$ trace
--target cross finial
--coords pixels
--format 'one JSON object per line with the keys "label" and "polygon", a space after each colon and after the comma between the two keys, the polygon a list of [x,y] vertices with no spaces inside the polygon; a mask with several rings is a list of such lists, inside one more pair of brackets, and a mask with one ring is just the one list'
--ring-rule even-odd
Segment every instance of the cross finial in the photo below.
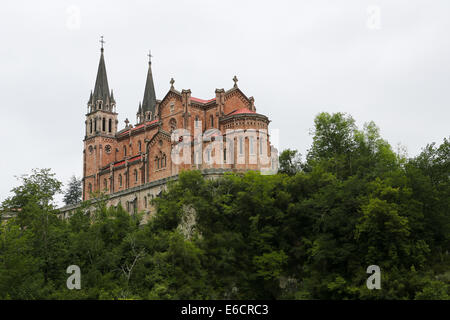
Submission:
{"label": "cross finial", "polygon": [[149,57],[149,63],[151,63],[151,59],[153,56],[152,57],[151,52],[149,49],[149,52],[147,56]]}
{"label": "cross finial", "polygon": [[238,77],[237,79],[236,74],[233,78],[234,84],[235,89],[237,87]]}
{"label": "cross finial", "polygon": [[171,87],[171,89],[174,89],[174,85],[173,85],[175,81],[172,77],[170,81]]}
{"label": "cross finial", "polygon": [[105,37],[101,36],[101,40],[99,41],[101,44],[101,49],[103,52],[103,45],[105,42],[103,38]]}
{"label": "cross finial", "polygon": [[124,122],[125,122],[126,126],[127,127],[128,127],[129,121],[127,117]]}

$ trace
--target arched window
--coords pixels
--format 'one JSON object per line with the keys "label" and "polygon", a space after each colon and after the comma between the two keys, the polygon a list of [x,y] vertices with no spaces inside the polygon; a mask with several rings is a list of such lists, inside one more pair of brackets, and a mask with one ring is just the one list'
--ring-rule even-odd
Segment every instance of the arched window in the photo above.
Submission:
{"label": "arched window", "polygon": [[162,168],[166,167],[166,156],[164,153],[161,160],[161,167],[164,167]]}
{"label": "arched window", "polygon": [[142,152],[142,146],[141,141],[138,141],[138,148],[139,152]]}
{"label": "arched window", "polygon": [[169,122],[170,132],[174,132],[172,131],[176,130],[177,126],[176,121],[173,117]]}
{"label": "arched window", "polygon": [[213,127],[214,127],[214,119],[212,114],[210,117],[210,126]]}
{"label": "arched window", "polygon": [[112,130],[112,119],[109,119],[109,131],[111,134]]}
{"label": "arched window", "polygon": [[106,120],[104,117],[102,120],[102,130],[103,132],[106,131]]}
{"label": "arched window", "polygon": [[92,184],[90,183],[89,182],[88,189],[89,194],[92,193]]}
{"label": "arched window", "polygon": [[125,158],[127,155],[127,151],[126,146],[123,147],[123,152]]}
{"label": "arched window", "polygon": [[94,121],[94,131],[97,132],[97,118],[95,118]]}
{"label": "arched window", "polygon": [[195,118],[195,127],[198,128],[200,123],[199,118],[197,115]]}
{"label": "arched window", "polygon": [[106,177],[103,182],[104,182],[104,190],[107,191],[108,187],[107,180]]}
{"label": "arched window", "polygon": [[250,149],[249,153],[253,155],[254,153],[254,137],[250,136],[249,139],[249,149]]}
{"label": "arched window", "polygon": [[135,168],[134,172],[135,180],[136,184],[138,181],[138,172]]}
{"label": "arched window", "polygon": [[122,187],[122,176],[120,173],[118,178],[119,182],[119,187]]}
{"label": "arched window", "polygon": [[155,169],[159,169],[160,167],[159,159],[157,156],[155,159]]}
{"label": "arched window", "polygon": [[90,132],[92,135],[93,128],[92,123],[92,119],[90,119]]}

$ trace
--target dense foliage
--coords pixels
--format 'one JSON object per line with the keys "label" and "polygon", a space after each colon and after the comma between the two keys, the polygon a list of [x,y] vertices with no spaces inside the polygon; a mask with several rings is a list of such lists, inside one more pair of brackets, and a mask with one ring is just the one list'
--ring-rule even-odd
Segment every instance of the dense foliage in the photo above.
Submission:
{"label": "dense foliage", "polygon": [[[101,200],[86,214],[87,202],[68,220],[58,219],[50,198],[61,188],[48,171],[35,172],[2,204],[4,208],[21,208],[18,215],[0,227],[0,299],[25,299],[283,299],[450,299],[450,143],[446,138],[441,145],[429,144],[418,157],[408,159],[392,151],[391,146],[381,138],[375,124],[369,123],[360,131],[350,116],[339,113],[333,115],[322,113],[316,117],[313,144],[303,163],[296,151],[288,150],[280,155],[281,173],[267,176],[252,172],[244,174],[227,174],[216,180],[204,179],[199,171],[183,172],[153,204],[159,209],[149,223],[142,226],[139,215],[130,215],[121,208],[107,208]],[[66,285],[66,267],[75,264],[81,268],[82,290],[67,290]],[[378,265],[381,269],[381,290],[368,290],[366,285],[368,265]]]}
{"label": "dense foliage", "polygon": [[81,179],[76,177],[77,176],[72,176],[68,184],[68,186],[65,192],[63,202],[64,200],[65,205],[74,205],[80,202],[81,202],[82,196],[82,181]]}

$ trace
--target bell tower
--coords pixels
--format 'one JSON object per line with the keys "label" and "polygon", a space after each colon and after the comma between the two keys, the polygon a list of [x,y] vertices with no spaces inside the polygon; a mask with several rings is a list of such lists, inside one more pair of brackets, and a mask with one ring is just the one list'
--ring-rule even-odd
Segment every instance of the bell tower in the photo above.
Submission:
{"label": "bell tower", "polygon": [[113,91],[109,89],[104,56],[103,35],[100,40],[101,44],[101,53],[94,90],[90,95],[87,105],[87,110],[85,124],[83,180],[83,200],[88,200],[91,192],[100,191],[100,187],[98,179],[98,173],[101,168],[110,162],[114,157],[114,151],[116,147],[116,135],[118,123],[116,109],[116,103],[114,98]]}
{"label": "bell tower", "polygon": [[103,36],[100,42],[102,43],[100,59],[97,74],[94,90],[90,95],[88,103],[88,108],[86,116],[86,137],[89,137],[97,135],[101,135],[114,136],[117,131],[117,120],[116,105],[113,93],[113,90],[109,91],[108,82],[104,57]]}

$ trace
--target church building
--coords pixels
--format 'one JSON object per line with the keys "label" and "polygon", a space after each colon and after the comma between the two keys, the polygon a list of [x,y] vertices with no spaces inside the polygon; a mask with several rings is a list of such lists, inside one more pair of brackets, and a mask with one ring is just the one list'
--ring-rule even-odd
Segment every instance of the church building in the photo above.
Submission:
{"label": "church building", "polygon": [[[271,146],[268,131],[269,120],[267,116],[257,113],[253,97],[248,97],[238,88],[236,75],[233,79],[235,85],[229,90],[215,89],[214,95],[208,99],[202,99],[192,96],[190,89],[178,91],[174,86],[175,81],[171,78],[169,91],[160,100],[156,98],[151,61],[148,61],[148,68],[143,100],[139,102],[134,126],[126,119],[123,129],[119,126],[116,102],[113,91],[109,88],[102,42],[100,58],[94,89],[90,94],[87,105],[83,157],[83,201],[93,199],[100,194],[108,195],[108,205],[121,205],[130,213],[143,211],[150,215],[152,209],[150,203],[151,199],[159,195],[170,179],[176,179],[181,170],[200,170],[204,176],[214,178],[228,171],[239,172],[248,170],[271,171],[277,165],[276,150]],[[64,207],[62,213],[68,212],[74,208]]]}

